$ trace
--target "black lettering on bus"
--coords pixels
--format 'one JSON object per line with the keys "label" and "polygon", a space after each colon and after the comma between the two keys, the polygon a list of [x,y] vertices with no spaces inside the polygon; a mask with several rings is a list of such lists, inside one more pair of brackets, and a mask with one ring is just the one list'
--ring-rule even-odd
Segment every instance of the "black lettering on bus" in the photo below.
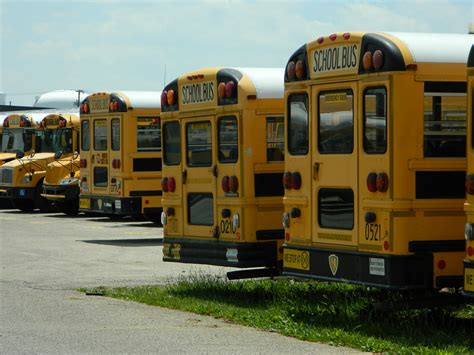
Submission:
{"label": "black lettering on bus", "polygon": [[355,45],[352,46],[351,55],[351,67],[356,67],[357,63],[357,46]]}

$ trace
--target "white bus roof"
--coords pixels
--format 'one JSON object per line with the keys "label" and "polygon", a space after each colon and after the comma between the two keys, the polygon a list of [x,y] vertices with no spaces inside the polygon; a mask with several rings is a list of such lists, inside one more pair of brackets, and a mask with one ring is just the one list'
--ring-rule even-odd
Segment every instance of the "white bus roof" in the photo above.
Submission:
{"label": "white bus roof", "polygon": [[474,44],[474,35],[464,34],[430,33],[419,33],[385,32],[387,35],[391,35],[398,38],[407,46],[416,62],[433,62],[456,63],[467,63],[468,54],[472,44]]}
{"label": "white bus roof", "polygon": [[[43,107],[65,109],[70,109],[76,107],[78,107],[80,103],[88,94],[87,92],[80,92],[73,90],[58,90],[45,93],[36,98],[33,106],[39,107]],[[79,102],[77,101],[79,96]]]}
{"label": "white bus roof", "polygon": [[116,91],[114,93],[126,96],[129,100],[131,107],[138,108],[161,108],[161,91]]}
{"label": "white bus roof", "polygon": [[244,74],[248,76],[255,86],[256,90],[257,98],[262,98],[266,99],[275,98],[283,98],[284,94],[284,68],[230,68],[240,71]]}
{"label": "white bus roof", "polygon": [[79,117],[79,108],[75,109],[71,109],[67,110],[61,109],[40,109],[36,110],[18,111],[6,111],[0,113],[0,124],[3,125],[4,119],[11,115],[26,115],[32,117],[33,121],[38,123],[47,116],[52,114],[65,115],[65,114],[76,115]]}

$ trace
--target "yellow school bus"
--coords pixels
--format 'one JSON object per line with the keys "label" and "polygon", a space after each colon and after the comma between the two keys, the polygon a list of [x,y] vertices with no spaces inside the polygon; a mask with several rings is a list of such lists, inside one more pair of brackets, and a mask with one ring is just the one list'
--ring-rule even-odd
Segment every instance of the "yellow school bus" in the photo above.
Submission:
{"label": "yellow school bus", "polygon": [[[281,181],[284,164],[283,160],[284,138],[283,111],[283,69],[259,68],[204,68],[184,74],[166,86],[162,94],[163,168],[163,207],[162,222],[164,226],[163,260],[168,261],[240,267],[267,267],[255,271],[269,270],[281,264],[283,235],[280,219],[283,211]],[[239,277],[245,277],[243,273],[252,272],[243,270]]]}
{"label": "yellow school bus", "polygon": [[474,126],[473,122],[474,118],[474,44],[471,48],[468,59],[468,82],[467,87],[468,97],[467,144],[467,156],[466,197],[465,208],[467,219],[465,227],[466,251],[466,256],[464,260],[464,294],[467,296],[474,297],[474,235],[473,231],[474,219],[474,131],[473,133]]}
{"label": "yellow school bus", "polygon": [[470,35],[407,33],[362,33],[346,32],[323,36],[300,47],[289,59],[285,72],[286,131],[285,170],[283,181],[285,189],[283,223],[285,229],[284,274],[321,280],[347,282],[392,289],[433,289],[462,286],[462,261],[465,250],[463,231],[465,220],[463,209],[466,160],[466,57],[474,38]]}
{"label": "yellow school bus", "polygon": [[161,92],[130,92],[113,93],[99,92],[90,95],[81,103],[81,132],[82,138],[80,164],[80,211],[115,217],[130,215],[142,215],[155,222],[160,222],[161,210],[161,151],[160,104]]}
{"label": "yellow school bus", "polygon": [[79,138],[77,129],[79,124],[79,118],[77,115],[68,113],[55,113],[46,115],[39,124],[39,128],[35,129],[34,149],[28,154],[21,152],[17,154],[17,159],[11,161],[5,164],[0,167],[0,198],[7,198],[11,199],[15,207],[23,211],[32,211],[37,208],[43,211],[51,211],[51,205],[41,194],[43,191],[43,181],[46,174],[46,166],[54,160],[54,156],[58,152],[65,156],[70,155],[76,150]]}
{"label": "yellow school bus", "polygon": [[34,147],[34,142],[35,138],[34,131],[36,124],[31,115],[23,114],[9,114],[4,120],[0,132],[1,139],[0,142],[1,146],[0,157],[0,166],[7,162],[15,159],[17,152],[20,151],[25,152],[25,154],[29,154]]}
{"label": "yellow school bus", "polygon": [[43,193],[40,195],[45,198],[60,211],[68,215],[76,215],[79,211],[79,198],[80,162],[80,156],[78,151],[74,151],[73,154],[63,158],[63,152],[57,152],[55,155],[55,160],[47,165],[46,174],[43,183]]}

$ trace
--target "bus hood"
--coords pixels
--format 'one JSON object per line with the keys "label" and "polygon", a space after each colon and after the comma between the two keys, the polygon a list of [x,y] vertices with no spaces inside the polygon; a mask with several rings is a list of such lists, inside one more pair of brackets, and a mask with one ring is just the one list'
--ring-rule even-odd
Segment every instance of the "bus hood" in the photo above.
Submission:
{"label": "bus hood", "polygon": [[8,152],[4,152],[0,153],[0,166],[16,158],[16,153]]}

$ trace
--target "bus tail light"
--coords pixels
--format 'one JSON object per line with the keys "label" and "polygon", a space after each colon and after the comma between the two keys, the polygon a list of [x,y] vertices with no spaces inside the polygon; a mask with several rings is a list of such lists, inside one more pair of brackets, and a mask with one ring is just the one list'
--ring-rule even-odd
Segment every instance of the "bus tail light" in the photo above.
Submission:
{"label": "bus tail light", "polygon": [[164,192],[168,192],[168,179],[169,178],[166,177],[162,178],[161,183],[162,191]]}
{"label": "bus tail light", "polygon": [[80,159],[80,168],[87,168],[87,159]]}
{"label": "bus tail light", "polygon": [[293,172],[291,175],[291,187],[296,190],[299,190],[301,187],[301,175],[297,172]]}
{"label": "bus tail light", "polygon": [[219,83],[218,88],[218,96],[221,100],[222,99],[225,97],[226,91],[226,84],[224,82],[220,82],[222,83]]}
{"label": "bus tail light", "polygon": [[472,257],[474,254],[474,248],[471,246],[470,245],[467,249],[467,253],[469,257]]}
{"label": "bus tail light", "polygon": [[120,159],[113,159],[112,163],[112,167],[115,169],[120,169],[121,165],[121,163]]}
{"label": "bus tail light", "polygon": [[385,173],[380,173],[377,175],[376,184],[377,190],[380,192],[386,192],[388,189],[389,183],[388,179],[388,175]]}
{"label": "bus tail light", "polygon": [[20,127],[24,127],[25,125],[25,121],[21,120],[20,119],[19,125]]}
{"label": "bus tail light", "polygon": [[231,192],[236,193],[238,189],[238,180],[236,176],[231,176],[229,179],[229,188]]}
{"label": "bus tail light", "polygon": [[161,97],[161,104],[165,106],[168,105],[167,95],[167,91],[165,89],[163,92],[162,90]]}
{"label": "bus tail light", "polygon": [[230,98],[234,96],[234,91],[235,85],[233,81],[228,81],[225,85],[225,90],[227,99],[228,98]]}
{"label": "bus tail light", "polygon": [[369,173],[367,177],[367,187],[370,192],[376,192],[377,190],[377,174],[375,173]]}
{"label": "bus tail light", "polygon": [[168,192],[175,192],[176,187],[176,183],[174,178],[173,177],[169,177],[171,178],[168,178],[167,186],[168,188]]}
{"label": "bus tail light", "polygon": [[465,238],[467,241],[471,241],[474,240],[473,233],[473,224],[469,223],[466,223],[465,226],[464,234]]}
{"label": "bus tail light", "polygon": [[305,78],[306,75],[305,70],[305,66],[303,61],[302,60],[298,60],[295,65],[295,72],[297,79],[301,80]]}
{"label": "bus tail light", "polygon": [[366,51],[363,56],[363,66],[364,70],[368,71],[372,69],[373,67],[373,57],[372,52],[368,51]]}
{"label": "bus tail light", "polygon": [[292,176],[291,172],[285,172],[283,175],[283,185],[285,189],[291,189],[292,187]]}
{"label": "bus tail light", "polygon": [[447,265],[445,260],[441,259],[442,260],[439,260],[437,265],[440,270],[441,270],[445,269]]}
{"label": "bus tail light", "polygon": [[466,176],[466,183],[465,181],[466,192],[471,195],[474,194],[474,175],[472,174]]}
{"label": "bus tail light", "polygon": [[287,66],[287,75],[288,79],[293,80],[295,79],[296,75],[295,63],[294,61],[290,61]]}
{"label": "bus tail light", "polygon": [[173,105],[175,101],[175,99],[174,90],[170,89],[171,90],[168,90],[166,95],[167,97],[167,104],[169,105]]}
{"label": "bus tail light", "polygon": [[224,176],[222,179],[221,184],[222,188],[225,193],[228,193],[230,190],[229,180],[229,176]]}
{"label": "bus tail light", "polygon": [[290,241],[290,234],[289,233],[285,233],[285,241],[288,242]]}
{"label": "bus tail light", "polygon": [[388,250],[389,248],[389,242],[388,241],[384,241],[383,248],[384,246],[384,250]]}
{"label": "bus tail light", "polygon": [[4,128],[8,128],[9,126],[9,122],[7,117],[3,122],[3,126]]}
{"label": "bus tail light", "polygon": [[374,70],[378,70],[383,66],[384,62],[384,56],[382,51],[378,49],[374,52],[372,58]]}

